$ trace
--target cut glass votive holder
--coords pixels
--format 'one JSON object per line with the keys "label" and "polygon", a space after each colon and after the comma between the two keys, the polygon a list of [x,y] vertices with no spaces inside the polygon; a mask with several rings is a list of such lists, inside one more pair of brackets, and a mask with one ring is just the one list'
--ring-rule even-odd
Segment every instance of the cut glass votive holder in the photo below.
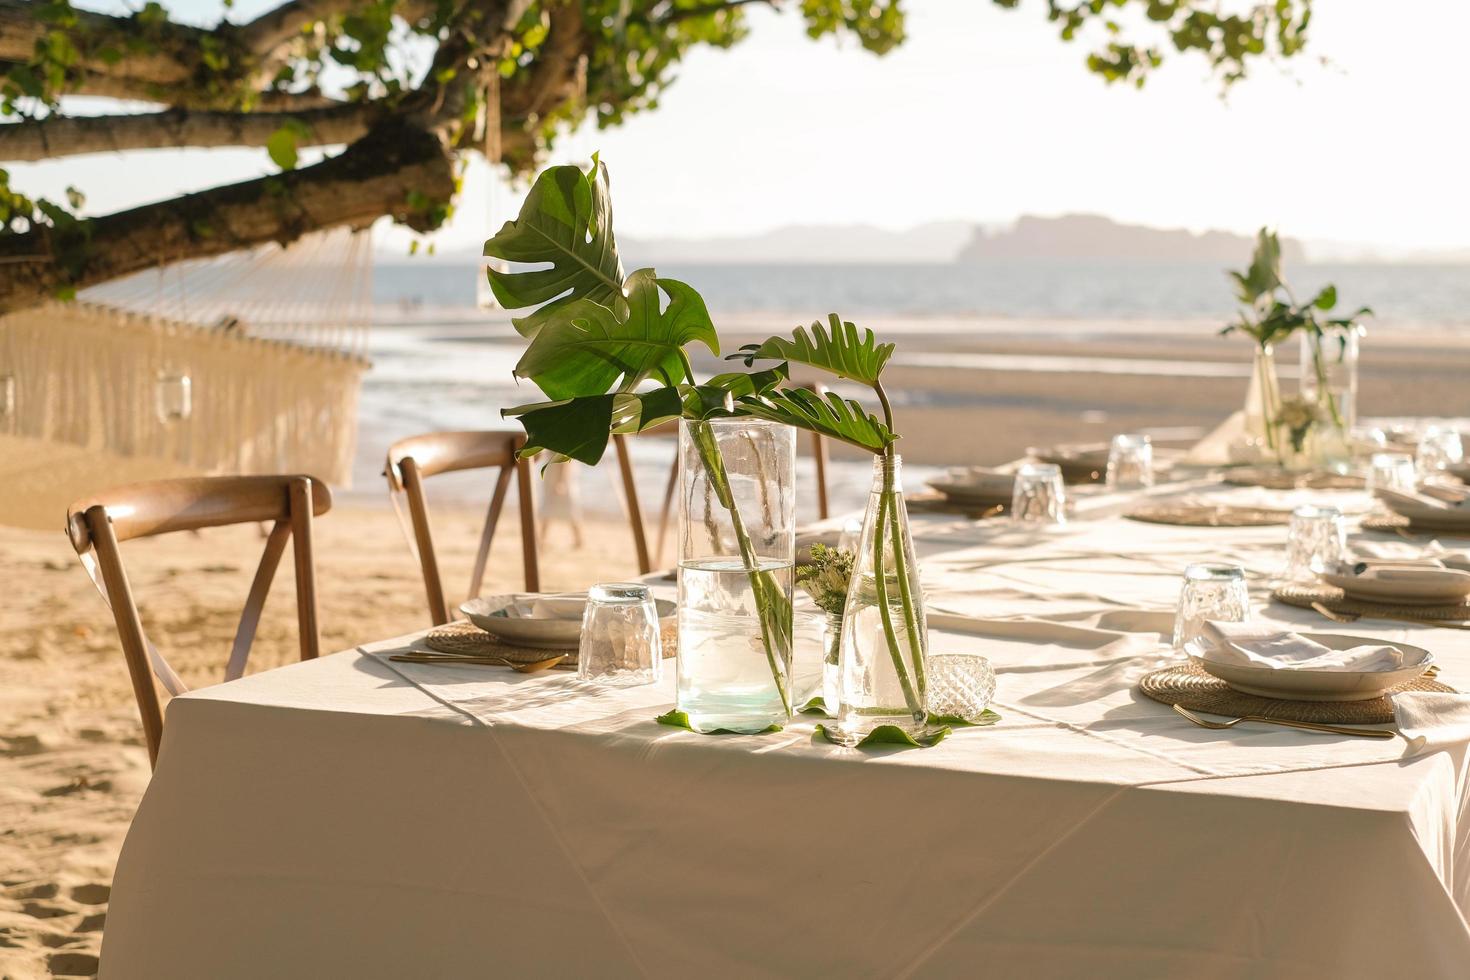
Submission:
{"label": "cut glass votive holder", "polygon": [[1306,505],[1293,510],[1289,523],[1286,566],[1280,577],[1287,581],[1315,582],[1320,573],[1335,568],[1346,556],[1346,528],[1343,515],[1337,507]]}
{"label": "cut glass votive holder", "polygon": [[1197,563],[1186,566],[1177,604],[1172,646],[1175,653],[1183,653],[1186,645],[1199,636],[1206,621],[1243,622],[1249,620],[1249,594],[1244,570],[1240,565],[1228,564]]}
{"label": "cut glass votive holder", "polygon": [[956,718],[973,723],[979,720],[993,698],[996,686],[995,672],[988,659],[982,656],[963,654],[929,655],[927,662],[927,684],[926,699],[929,714],[944,718]]}
{"label": "cut glass votive holder", "polygon": [[631,583],[596,584],[589,590],[584,612],[578,656],[578,679],[612,686],[629,687],[657,683],[662,679],[662,656],[660,626],[656,606],[648,586]]}

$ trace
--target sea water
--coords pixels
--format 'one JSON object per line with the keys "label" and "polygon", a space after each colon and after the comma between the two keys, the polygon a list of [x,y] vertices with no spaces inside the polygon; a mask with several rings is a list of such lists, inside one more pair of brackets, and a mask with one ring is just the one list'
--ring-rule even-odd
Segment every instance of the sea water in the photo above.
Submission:
{"label": "sea water", "polygon": [[[679,631],[677,707],[688,715],[692,727],[699,732],[721,729],[755,733],[773,725],[785,725],[789,719],[773,676],[762,635],[761,621],[746,567],[738,557],[705,557],[679,563]],[[772,577],[789,609],[793,578],[793,562],[759,560],[756,569]],[[772,638],[773,651],[784,674],[789,674],[790,656],[789,639]]]}

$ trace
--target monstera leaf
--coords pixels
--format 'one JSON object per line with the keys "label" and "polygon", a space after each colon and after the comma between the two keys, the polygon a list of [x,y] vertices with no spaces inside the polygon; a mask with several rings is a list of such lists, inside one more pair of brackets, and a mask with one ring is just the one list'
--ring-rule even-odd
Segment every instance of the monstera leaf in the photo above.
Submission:
{"label": "monstera leaf", "polygon": [[741,413],[771,420],[840,440],[874,453],[881,453],[898,438],[876,416],[866,413],[859,402],[843,399],[832,392],[823,396],[807,389],[772,389],[759,396],[747,396],[737,400]]}
{"label": "monstera leaf", "polygon": [[[689,380],[683,346],[697,341],[718,354],[718,339],[702,298],[692,288],[676,280],[658,278],[651,268],[634,272],[627,280],[627,314],[624,318],[591,300],[581,299],[561,307],[543,323],[515,368],[515,375],[533,380],[551,400],[602,394],[615,387],[627,392],[649,378],[671,386]],[[662,307],[662,296],[668,296],[668,307]]]}
{"label": "monstera leaf", "polygon": [[498,302],[508,309],[522,309],[545,304],[534,312],[513,321],[521,335],[532,337],[564,307],[578,301],[592,302],[622,316],[628,311],[623,296],[624,277],[613,234],[607,168],[594,158],[592,170],[586,173],[576,166],[557,166],[539,174],[516,220],[505,224],[484,246],[484,255],[516,263],[550,264],[550,268],[513,272],[488,269],[489,283]]}
{"label": "monstera leaf", "polygon": [[731,359],[742,359],[748,366],[758,359],[778,359],[806,365],[868,385],[876,384],[894,349],[893,343],[877,344],[872,330],[860,331],[852,322],[843,322],[837,314],[829,314],[830,330],[815,322],[809,331],[801,326],[795,330],[791,339],[772,337],[760,344],[742,346],[740,354],[731,355]]}
{"label": "monstera leaf", "polygon": [[528,441],[519,455],[529,457],[544,451],[550,454],[548,462],[567,457],[593,466],[599,462],[613,433],[634,433],[680,416],[682,391],[673,387],[663,387],[643,392],[628,392],[576,397],[509,408],[502,411],[502,416],[518,418],[526,431]]}

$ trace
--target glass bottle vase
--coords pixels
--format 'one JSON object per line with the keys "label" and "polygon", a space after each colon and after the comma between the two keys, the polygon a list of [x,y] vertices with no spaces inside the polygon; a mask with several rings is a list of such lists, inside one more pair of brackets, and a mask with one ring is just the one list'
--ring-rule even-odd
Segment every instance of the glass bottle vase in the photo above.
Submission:
{"label": "glass bottle vase", "polygon": [[890,724],[917,736],[927,724],[925,671],[928,641],[923,597],[900,477],[901,457],[879,455],[874,464],[874,477],[843,616],[839,658],[839,703],[836,735],[839,741],[853,745],[877,727]]}
{"label": "glass bottle vase", "polygon": [[695,731],[755,733],[788,723],[791,714],[792,608],[795,537],[795,430],[788,426],[747,417],[699,421],[681,420],[679,430],[680,536],[677,675],[677,705]]}
{"label": "glass bottle vase", "polygon": [[1243,411],[1245,444],[1235,454],[1241,462],[1259,462],[1272,463],[1280,461],[1278,422],[1281,404],[1281,397],[1273,346],[1259,345],[1254,348],[1251,378]]}
{"label": "glass bottle vase", "polygon": [[1320,420],[1312,441],[1314,466],[1345,473],[1352,465],[1351,432],[1356,423],[1359,348],[1361,327],[1352,327],[1321,336],[1303,331],[1301,338],[1299,393],[1304,400],[1317,407]]}

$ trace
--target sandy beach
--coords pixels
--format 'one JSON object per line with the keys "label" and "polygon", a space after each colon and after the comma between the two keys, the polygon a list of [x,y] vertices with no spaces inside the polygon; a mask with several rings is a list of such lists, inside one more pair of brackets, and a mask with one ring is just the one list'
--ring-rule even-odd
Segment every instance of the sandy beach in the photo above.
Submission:
{"label": "sandy beach", "polygon": [[[97,965],[112,868],[149,774],[138,719],[112,621],[60,532],[0,528],[6,596],[0,623],[0,929],[0,978],[90,975]],[[1015,333],[947,331],[904,336],[900,352],[923,363],[896,359],[891,372],[907,459],[916,464],[998,463],[1021,455],[1028,445],[1101,439],[1120,431],[1146,429],[1180,445],[1239,407],[1244,393],[1244,341],[1113,334],[1077,345]],[[123,550],[149,633],[191,686],[213,683],[221,670],[263,541],[256,528],[242,526],[130,543]],[[335,651],[427,626],[420,576],[377,483],[363,480],[316,524],[322,649]],[[1470,347],[1464,338],[1385,337],[1366,352],[1359,406],[1364,416],[1470,416]],[[585,548],[573,551],[565,527],[555,527],[542,556],[545,588],[574,588],[635,573],[626,524],[589,512]],[[298,656],[289,561],[277,577],[251,660],[252,670],[268,669]],[[451,590],[464,589],[480,519],[478,508],[440,506],[435,527]],[[521,572],[510,513],[493,555],[486,591],[519,588]],[[833,494],[839,506],[850,505],[868,490],[862,466],[841,468]],[[378,460],[392,432],[361,431],[361,458]],[[1044,358],[1080,352],[1099,360],[1097,370],[1061,369]],[[645,507],[661,495],[660,472],[640,470]],[[584,498],[609,497],[596,475],[586,478]]]}

